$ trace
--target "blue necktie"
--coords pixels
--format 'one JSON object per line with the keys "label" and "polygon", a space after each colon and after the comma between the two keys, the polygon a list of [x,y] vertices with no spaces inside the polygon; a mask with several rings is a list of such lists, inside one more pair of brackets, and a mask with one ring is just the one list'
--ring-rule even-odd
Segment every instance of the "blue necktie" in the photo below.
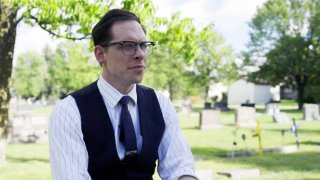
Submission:
{"label": "blue necktie", "polygon": [[136,137],[134,128],[132,120],[127,104],[129,103],[130,97],[128,96],[123,96],[120,100],[119,102],[122,106],[122,108],[120,116],[120,141],[125,147],[125,149],[126,151],[124,160],[131,160],[135,158],[137,154],[137,148]]}

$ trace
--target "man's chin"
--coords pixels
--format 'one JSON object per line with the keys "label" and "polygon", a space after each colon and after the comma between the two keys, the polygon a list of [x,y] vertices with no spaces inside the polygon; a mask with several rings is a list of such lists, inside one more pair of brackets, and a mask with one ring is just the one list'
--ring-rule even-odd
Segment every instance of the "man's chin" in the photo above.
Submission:
{"label": "man's chin", "polygon": [[137,84],[141,83],[143,79],[143,77],[139,78],[137,78],[132,81],[136,84]]}

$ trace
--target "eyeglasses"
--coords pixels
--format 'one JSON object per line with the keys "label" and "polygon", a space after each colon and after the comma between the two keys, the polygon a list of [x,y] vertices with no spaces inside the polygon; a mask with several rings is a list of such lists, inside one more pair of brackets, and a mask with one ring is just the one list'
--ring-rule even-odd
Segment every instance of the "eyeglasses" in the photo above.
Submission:
{"label": "eyeglasses", "polygon": [[132,56],[136,53],[137,49],[137,46],[140,46],[141,50],[148,54],[148,55],[152,53],[153,49],[156,44],[154,42],[146,41],[138,43],[131,41],[118,41],[120,42],[115,42],[107,43],[109,42],[104,42],[100,44],[103,47],[107,47],[113,45],[120,45],[122,50],[123,54],[128,56]]}

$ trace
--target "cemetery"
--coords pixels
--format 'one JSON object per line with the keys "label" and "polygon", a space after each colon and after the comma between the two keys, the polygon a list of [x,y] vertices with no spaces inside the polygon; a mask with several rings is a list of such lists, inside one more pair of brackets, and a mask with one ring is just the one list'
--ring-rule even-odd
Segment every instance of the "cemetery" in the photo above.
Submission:
{"label": "cemetery", "polygon": [[[207,113],[211,110],[205,109],[205,110],[194,108],[199,112],[195,112],[188,114],[180,114],[182,128],[192,148],[193,153],[197,161],[197,167],[207,171],[211,169],[212,179],[230,178],[235,179],[239,178],[264,179],[278,178],[283,179],[309,179],[320,176],[320,174],[317,170],[317,164],[320,159],[319,153],[320,133],[320,118],[309,119],[304,117],[317,117],[317,111],[319,114],[319,106],[316,112],[315,108],[307,104],[301,112],[295,107],[284,106],[280,104],[267,105],[256,105],[255,108],[243,106],[232,106],[229,111],[224,112],[220,110],[220,115],[212,110],[211,118],[202,115]],[[202,118],[209,118],[205,120]],[[213,127],[218,124],[219,126]]]}
{"label": "cemetery", "polygon": [[[141,34],[130,40],[141,47],[129,46],[133,53],[126,53],[127,46],[122,42],[107,42],[106,46],[118,44],[119,54],[134,56],[138,49],[144,51],[142,58],[149,57],[147,71],[141,84],[162,91],[173,103],[178,113],[180,127],[190,147],[196,161],[196,172],[200,180],[223,179],[320,179],[320,80],[319,76],[320,42],[320,0],[293,1],[289,0],[269,0],[244,2],[238,1],[221,1],[212,3],[208,1],[162,1],[158,0],[136,1],[121,0],[117,1],[39,1],[5,0],[0,2],[1,31],[0,40],[0,180],[36,180],[51,179],[48,134],[49,115],[56,101],[96,80],[101,71],[112,70],[101,60],[94,60],[93,45],[105,45],[91,41],[91,30],[98,21],[98,17],[111,9],[123,9],[137,14],[145,26],[144,32],[148,38],[139,39]],[[126,73],[124,78],[116,77],[114,82],[125,80],[121,85],[128,84]],[[99,39],[112,32],[113,28],[103,33]],[[151,45],[147,50],[145,44],[156,45],[153,51]],[[28,101],[22,107],[19,100]],[[159,180],[159,176],[155,174],[154,179]],[[105,73],[101,76],[110,75],[114,73]],[[152,42],[139,42],[144,39]],[[126,29],[119,31],[120,36]],[[110,41],[114,35],[110,34]]]}
{"label": "cemetery", "polygon": [[[320,158],[319,154],[320,146],[320,119],[311,119],[305,117],[318,117],[315,108],[309,105],[305,106],[302,112],[295,107],[287,107],[281,104],[271,105],[265,105],[255,105],[255,107],[240,106],[232,106],[228,107],[228,111],[221,111],[218,109],[205,109],[199,105],[195,105],[189,106],[190,111],[185,111],[181,109],[179,112],[180,124],[182,131],[189,143],[196,161],[197,172],[200,178],[205,180],[214,179],[225,179],[229,178],[236,179],[265,179],[278,178],[282,179],[303,178],[311,179],[315,177],[320,177],[320,173],[317,169]],[[7,163],[10,165],[0,169],[0,179],[11,179],[10,177],[20,177],[23,179],[30,176],[34,179],[43,179],[43,176],[50,180],[50,172],[47,137],[47,120],[44,115],[51,111],[51,106],[20,112],[13,115],[14,122],[11,121],[9,131],[7,157]],[[284,122],[275,121],[274,114],[285,113],[287,118]],[[19,169],[22,165],[24,169],[18,176],[15,169]],[[43,173],[34,173],[39,169],[43,169]],[[160,179],[156,174],[153,178]]]}

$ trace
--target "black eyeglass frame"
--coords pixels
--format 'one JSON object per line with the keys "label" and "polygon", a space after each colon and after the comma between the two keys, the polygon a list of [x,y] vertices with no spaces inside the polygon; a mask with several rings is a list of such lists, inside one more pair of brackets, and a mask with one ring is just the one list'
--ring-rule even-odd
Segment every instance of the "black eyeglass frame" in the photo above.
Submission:
{"label": "black eyeglass frame", "polygon": [[[138,44],[142,50],[147,53],[147,55],[151,54],[152,52],[153,47],[157,44],[156,43],[151,41],[144,41],[139,43],[132,41],[119,41],[117,42],[104,42],[99,44],[100,46],[105,47],[111,46],[114,45],[121,45],[121,49],[124,55],[128,56],[132,56],[136,53]],[[124,47],[125,43],[131,43],[135,45],[134,47],[134,51],[133,52],[128,54],[128,52],[126,51],[127,53],[125,53]],[[152,48],[147,48],[150,47]],[[148,50],[149,49],[151,50]]]}

